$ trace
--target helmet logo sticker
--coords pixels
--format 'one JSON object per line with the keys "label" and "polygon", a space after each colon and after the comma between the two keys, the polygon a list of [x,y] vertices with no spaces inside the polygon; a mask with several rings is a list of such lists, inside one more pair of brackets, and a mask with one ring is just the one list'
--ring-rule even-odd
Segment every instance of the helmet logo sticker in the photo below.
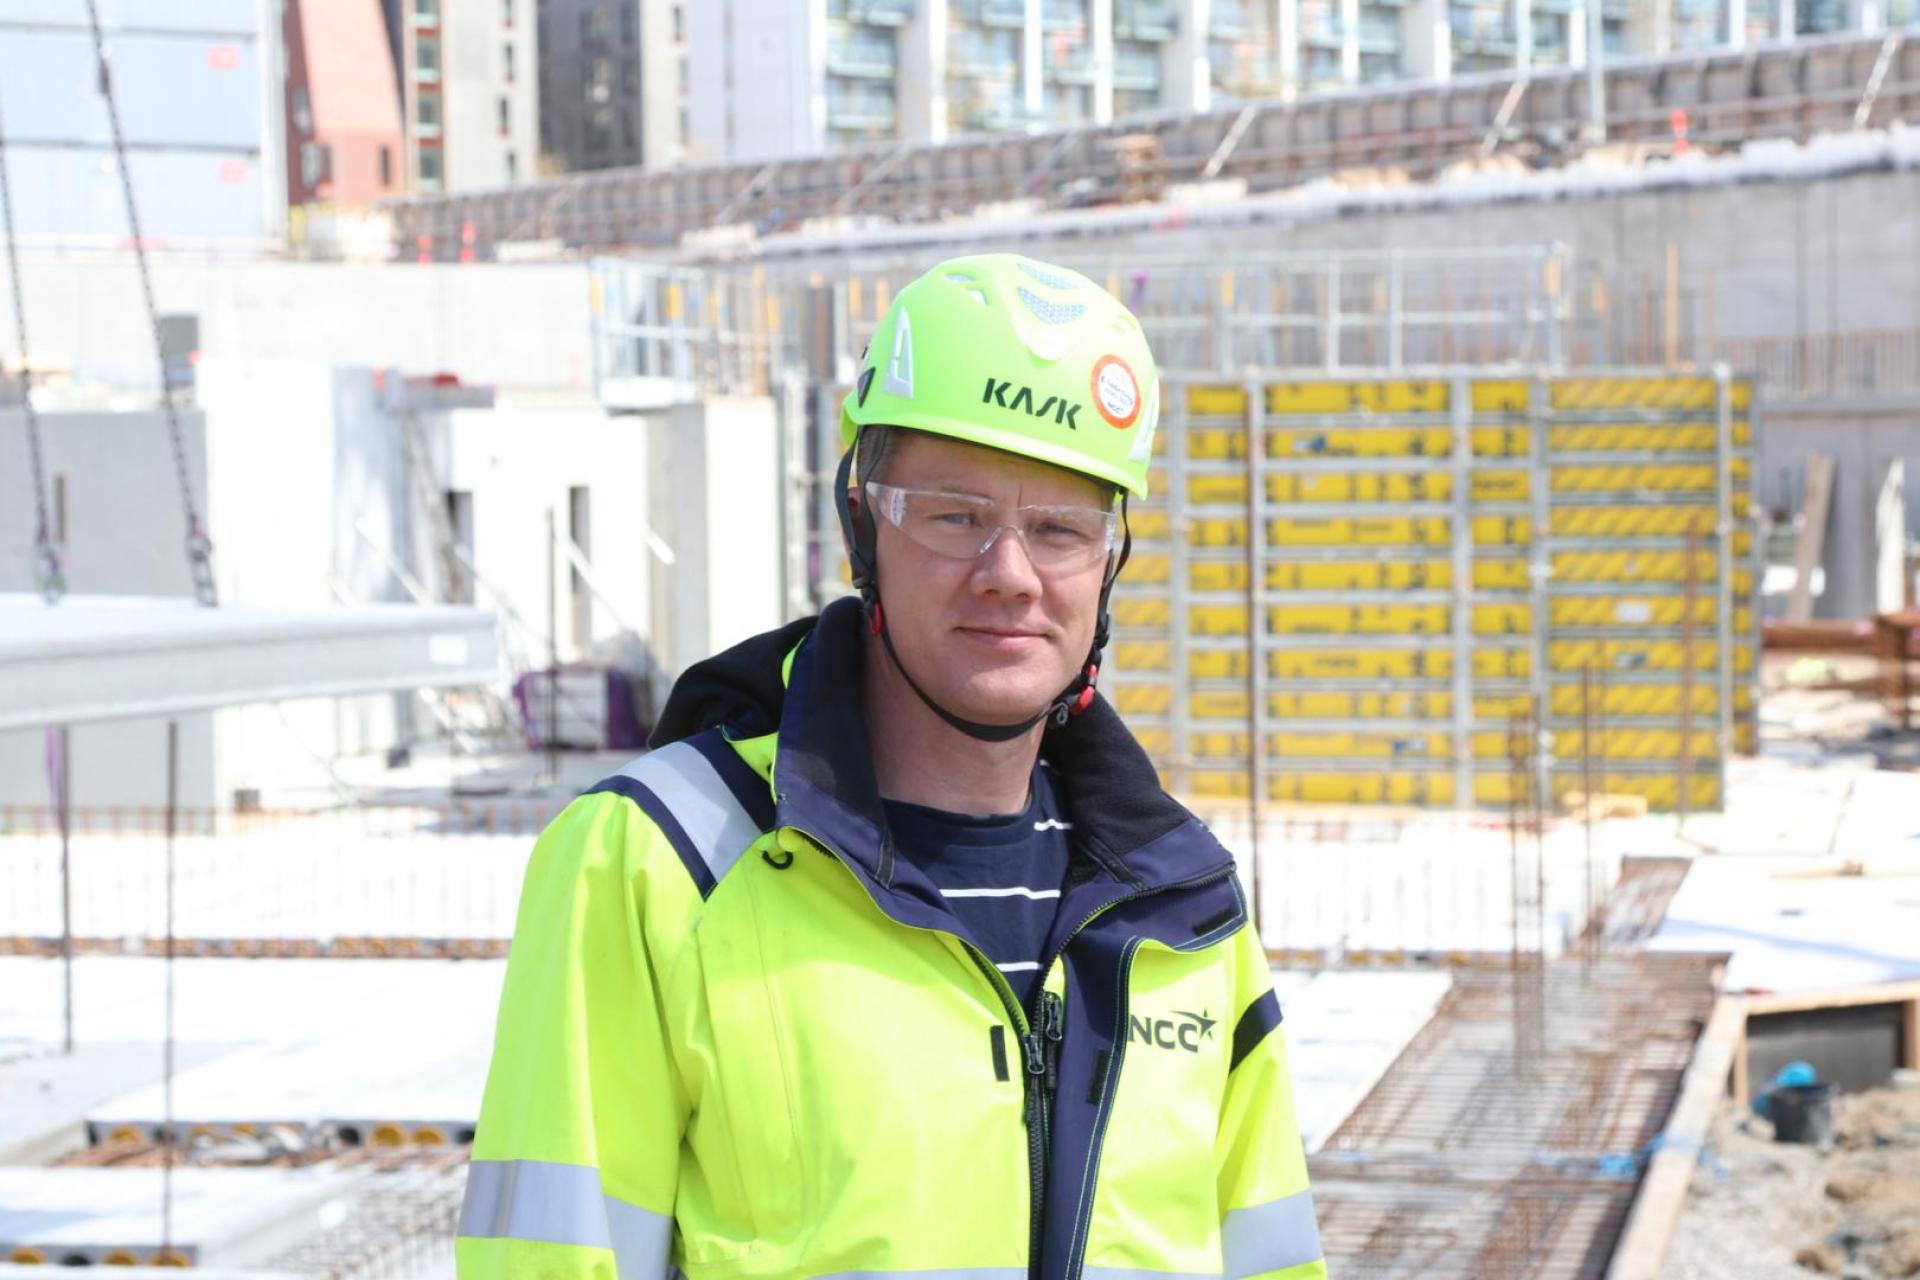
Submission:
{"label": "helmet logo sticker", "polygon": [[856,407],[863,408],[871,387],[876,371],[875,366],[868,366],[862,370],[858,378],[856,389]]}
{"label": "helmet logo sticker", "polygon": [[1110,354],[1101,357],[1093,366],[1092,379],[1095,407],[1108,424],[1118,429],[1132,427],[1141,412],[1141,397],[1138,382],[1132,370],[1119,356]]}
{"label": "helmet logo sticker", "polygon": [[886,393],[911,400],[914,394],[913,350],[909,315],[903,307],[897,318],[891,357],[884,386]]}
{"label": "helmet logo sticker", "polygon": [[[1021,385],[1016,388],[1012,380],[998,380],[988,374],[981,402],[1037,418],[1052,417],[1056,424],[1077,430],[1077,413],[1085,406],[1055,395],[1049,395],[1036,409],[1032,387]],[[1012,400],[1008,399],[1008,391],[1013,391]]]}

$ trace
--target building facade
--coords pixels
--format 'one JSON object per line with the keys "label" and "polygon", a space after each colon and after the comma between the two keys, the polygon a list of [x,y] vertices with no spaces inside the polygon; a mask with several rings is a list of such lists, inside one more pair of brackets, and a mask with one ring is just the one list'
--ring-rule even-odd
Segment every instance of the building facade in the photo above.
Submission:
{"label": "building facade", "polygon": [[684,72],[685,0],[540,0],[538,36],[541,164],[547,174],[621,167],[660,167],[678,162],[683,152],[685,99]]}
{"label": "building facade", "polygon": [[419,193],[459,192],[503,187],[537,176],[539,120],[536,0],[385,0],[392,44],[398,51],[398,78],[405,121],[408,188]]}
{"label": "building facade", "polygon": [[285,50],[284,104],[288,197],[291,206],[321,205],[346,210],[361,210],[404,189],[405,141],[394,65],[379,6],[372,0],[282,0],[282,27]]}
{"label": "building facade", "polygon": [[1586,63],[1593,34],[1587,4],[1598,3],[1601,57],[1665,54],[1843,31],[1875,31],[1920,20],[1920,0],[705,0],[687,8],[688,157],[697,161],[749,160],[894,141],[933,141],[977,131],[1034,131],[1163,111],[1182,112],[1404,79],[1445,80],[1457,75]]}
{"label": "building facade", "polygon": [[[267,245],[284,235],[288,199],[280,24],[263,0],[199,0],[189,5],[106,0],[98,6],[143,238],[183,245]],[[42,0],[0,0],[0,126],[5,129],[16,225],[27,244],[121,245],[130,234],[86,6]]]}

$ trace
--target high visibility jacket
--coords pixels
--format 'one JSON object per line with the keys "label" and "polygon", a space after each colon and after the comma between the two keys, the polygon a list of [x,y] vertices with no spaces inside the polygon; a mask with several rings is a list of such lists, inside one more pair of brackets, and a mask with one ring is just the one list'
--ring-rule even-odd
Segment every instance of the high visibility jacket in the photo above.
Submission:
{"label": "high visibility jacket", "polygon": [[1047,735],[1043,747],[1073,826],[1070,870],[1032,1006],[1021,1008],[1001,975],[967,941],[933,885],[888,843],[859,704],[859,609],[849,602],[699,665],[676,686],[653,751],[571,803],[538,840],[526,876],[456,1247],[460,1280],[835,1277],[996,1280],[1150,1277],[1325,1277],[1275,997],[1230,856],[1159,784],[1144,754],[1104,702]]}

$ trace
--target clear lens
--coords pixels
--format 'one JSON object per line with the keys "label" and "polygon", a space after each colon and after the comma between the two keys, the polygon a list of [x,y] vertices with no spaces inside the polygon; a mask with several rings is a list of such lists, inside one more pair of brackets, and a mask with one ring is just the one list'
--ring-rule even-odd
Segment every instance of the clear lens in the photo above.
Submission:
{"label": "clear lens", "polygon": [[1028,506],[1013,508],[977,496],[904,489],[872,482],[865,487],[874,511],[922,547],[951,559],[973,559],[986,551],[1004,529],[1016,532],[1036,568],[1059,571],[1085,567],[1104,558],[1112,547],[1118,518],[1112,511],[1080,506]]}

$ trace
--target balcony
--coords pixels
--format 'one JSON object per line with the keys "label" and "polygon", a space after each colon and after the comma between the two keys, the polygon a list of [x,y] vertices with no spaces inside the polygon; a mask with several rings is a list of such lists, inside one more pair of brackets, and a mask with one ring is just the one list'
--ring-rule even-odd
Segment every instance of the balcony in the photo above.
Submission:
{"label": "balcony", "polygon": [[953,0],[949,12],[954,16],[979,27],[1020,30],[1025,27],[1026,13],[1025,0]]}
{"label": "balcony", "polygon": [[862,99],[835,99],[830,96],[826,110],[826,122],[829,128],[842,131],[869,134],[892,134],[896,125],[896,113],[892,100]]}
{"label": "balcony", "polygon": [[827,13],[830,18],[841,18],[861,25],[894,27],[905,25],[913,19],[915,8],[913,0],[828,0]]}
{"label": "balcony", "polygon": [[1005,80],[1017,78],[1020,67],[1020,51],[1017,43],[978,38],[981,32],[969,33],[976,38],[962,38],[966,33],[956,32],[950,42],[948,52],[948,67],[950,74],[966,79]]}
{"label": "balcony", "polygon": [[1064,32],[1085,31],[1089,25],[1089,16],[1087,0],[1044,0],[1041,17],[1043,30]]}
{"label": "balcony", "polygon": [[1141,91],[1158,91],[1162,81],[1162,69],[1159,57],[1122,53],[1116,55],[1114,64],[1113,85],[1116,90]]}
{"label": "balcony", "polygon": [[1045,67],[1045,77],[1051,82],[1063,85],[1092,85],[1097,77],[1095,62],[1090,48],[1082,46],[1073,49],[1063,58],[1048,57]]}
{"label": "balcony", "polygon": [[1363,54],[1396,54],[1402,49],[1403,37],[1401,25],[1397,17],[1377,19],[1363,13],[1359,23],[1358,38],[1358,47]]}
{"label": "balcony", "polygon": [[892,80],[897,71],[897,49],[891,37],[878,39],[829,39],[826,57],[826,68],[834,74],[851,77]]}
{"label": "balcony", "polygon": [[1177,31],[1177,20],[1170,7],[1158,0],[1114,0],[1114,31],[1116,38],[1160,42],[1171,39]]}

